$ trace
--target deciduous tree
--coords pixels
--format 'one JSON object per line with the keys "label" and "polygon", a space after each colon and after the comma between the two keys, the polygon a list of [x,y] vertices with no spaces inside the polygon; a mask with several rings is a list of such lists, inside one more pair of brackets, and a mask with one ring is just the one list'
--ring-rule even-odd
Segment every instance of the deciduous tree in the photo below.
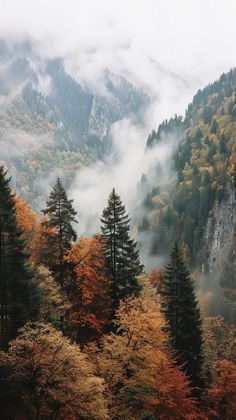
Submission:
{"label": "deciduous tree", "polygon": [[80,238],[80,241],[73,246],[66,256],[66,260],[72,269],[73,273],[69,277],[67,288],[69,298],[72,304],[69,316],[69,321],[76,339],[84,343],[90,339],[99,338],[107,325],[108,327],[111,312],[110,281],[107,277],[105,269],[105,261],[103,253],[103,242],[100,236]]}
{"label": "deciduous tree", "polygon": [[175,419],[196,419],[201,418],[194,402],[190,395],[190,390],[186,376],[176,364],[168,344],[168,335],[164,332],[165,322],[160,310],[159,299],[154,289],[150,286],[144,286],[139,297],[132,297],[122,302],[116,314],[118,334],[111,334],[105,338],[103,352],[96,355],[97,369],[105,379],[112,399],[110,403],[113,408],[113,417],[119,419],[133,419],[138,417],[142,418]]}
{"label": "deciduous tree", "polygon": [[71,307],[70,303],[64,291],[60,287],[57,282],[53,277],[50,271],[44,266],[40,265],[41,266],[34,266],[34,275],[33,280],[37,287],[40,293],[40,319],[45,322],[49,322],[55,327],[59,327],[64,328],[63,322],[65,315]]}
{"label": "deciduous tree", "polygon": [[222,420],[230,420],[235,418],[236,408],[236,364],[227,360],[220,360],[217,367],[216,375],[214,379],[212,384],[208,390],[207,395],[207,399],[211,406],[212,407],[210,411],[211,418]]}
{"label": "deciduous tree", "polygon": [[17,418],[28,418],[37,420],[66,419],[108,419],[107,405],[104,396],[104,388],[102,380],[95,375],[92,367],[87,358],[81,351],[78,345],[73,344],[58,331],[49,324],[39,323],[28,323],[21,329],[18,337],[10,343],[9,354],[6,361],[6,355],[1,353],[2,367],[5,359],[7,365],[11,367],[9,378],[11,385],[18,384],[20,396],[20,407],[16,407]]}
{"label": "deciduous tree", "polygon": [[25,201],[19,196],[15,194],[16,217],[17,224],[22,231],[22,237],[25,242],[26,248],[29,254],[30,258],[31,258],[36,243],[35,243],[39,225],[36,213],[30,208],[29,204]]}

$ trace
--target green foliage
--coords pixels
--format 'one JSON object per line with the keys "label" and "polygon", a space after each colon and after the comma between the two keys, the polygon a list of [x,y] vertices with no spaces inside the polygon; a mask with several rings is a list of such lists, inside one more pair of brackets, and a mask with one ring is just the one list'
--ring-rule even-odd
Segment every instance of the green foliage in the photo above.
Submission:
{"label": "green foliage", "polygon": [[195,296],[193,285],[188,272],[185,267],[183,260],[176,243],[170,255],[170,260],[165,269],[162,279],[160,292],[162,296],[162,309],[168,322],[168,331],[169,329],[172,344],[177,353],[179,363],[182,365],[187,374],[190,378],[193,386],[201,386],[202,352],[202,336],[200,314]]}
{"label": "green foliage", "polygon": [[66,187],[70,186],[81,166],[86,165],[97,159],[103,159],[105,154],[110,151],[108,135],[109,129],[112,123],[130,115],[137,117],[138,122],[143,121],[144,110],[149,103],[149,97],[143,92],[135,89],[133,85],[121,77],[108,73],[104,77],[107,91],[109,95],[95,95],[88,89],[82,86],[66,73],[62,60],[58,59],[46,61],[37,55],[33,46],[29,43],[29,47],[25,49],[21,43],[9,46],[5,43],[5,47],[0,52],[1,67],[0,72],[0,92],[1,98],[0,121],[0,136],[1,160],[8,166],[12,179],[12,184],[25,199],[31,203],[34,210],[40,210],[45,203],[46,195],[46,186],[52,184],[56,176],[60,176]]}
{"label": "green foliage", "polygon": [[1,310],[0,319],[1,323],[0,328],[0,344],[2,348],[6,348],[9,339],[15,336],[18,328],[24,324],[27,320],[37,318],[38,314],[38,307],[37,292],[31,280],[31,274],[26,265],[27,261],[27,257],[24,246],[24,242],[21,238],[22,232],[17,226],[16,217],[15,201],[9,185],[9,180],[3,167],[0,167],[0,300]]}
{"label": "green foliage", "polygon": [[[42,212],[47,217],[43,224],[46,228],[45,233],[48,239],[48,246],[52,246],[55,254],[53,260],[50,265],[52,269],[55,273],[59,281],[61,286],[63,286],[64,282],[65,261],[64,260],[65,253],[70,247],[72,242],[76,242],[77,236],[72,224],[77,223],[75,217],[77,213],[72,206],[73,200],[69,200],[65,190],[59,178],[58,178],[56,183],[52,189],[46,207]],[[56,230],[56,234],[50,234],[50,228]]]}
{"label": "green foliage", "polygon": [[163,121],[159,126],[157,131],[153,130],[151,134],[149,136],[147,142],[147,146],[149,147],[156,143],[161,141],[165,141],[169,136],[180,136],[182,133],[184,127],[182,119],[182,117],[178,117],[176,114],[175,117],[170,119],[169,121],[167,120]]}
{"label": "green foliage", "polygon": [[108,275],[112,281],[112,297],[114,301],[114,305],[115,309],[119,305],[119,300],[129,296],[139,290],[139,286],[137,280],[137,276],[141,273],[142,269],[140,262],[138,250],[136,248],[136,244],[133,239],[130,238],[129,227],[129,218],[125,211],[125,207],[122,203],[120,198],[116,193],[114,187],[108,199],[108,206],[104,209],[101,222],[102,237],[104,241],[104,251],[106,264]]}
{"label": "green foliage", "polygon": [[[236,84],[236,69],[226,73],[220,79],[197,93],[188,108],[183,122],[176,117],[161,124],[157,132],[153,132],[146,143],[149,147],[165,138],[166,133],[171,133],[177,142],[181,138],[179,145],[174,157],[172,166],[176,169],[177,179],[171,179],[167,190],[165,185],[158,194],[153,189],[144,200],[144,206],[146,206],[145,223],[154,234],[153,249],[154,253],[166,253],[175,239],[187,245],[190,250],[192,263],[196,262],[195,258],[201,246],[201,240],[208,217],[210,216],[216,201],[221,201],[224,196],[225,187],[229,183],[234,186],[236,143],[236,121],[234,115]],[[158,169],[157,172],[157,181],[155,187],[158,186]]]}

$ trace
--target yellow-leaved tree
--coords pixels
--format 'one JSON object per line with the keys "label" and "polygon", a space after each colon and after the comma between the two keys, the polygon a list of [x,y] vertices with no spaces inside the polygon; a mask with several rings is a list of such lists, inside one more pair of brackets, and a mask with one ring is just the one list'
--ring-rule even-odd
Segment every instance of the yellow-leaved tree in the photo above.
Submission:
{"label": "yellow-leaved tree", "polygon": [[109,418],[106,401],[104,397],[104,388],[103,381],[95,375],[92,365],[81,351],[78,345],[73,345],[68,338],[63,337],[62,333],[56,330],[49,324],[39,322],[35,323],[28,323],[20,330],[17,338],[10,343],[9,352],[0,354],[0,365],[2,370],[4,362],[10,371],[8,381],[18,385],[20,402],[15,412],[15,418],[28,418],[37,420],[66,419],[93,419],[104,420]]}
{"label": "yellow-leaved tree", "polygon": [[116,334],[112,333],[105,338],[102,353],[94,349],[93,356],[94,362],[100,375],[105,378],[112,411],[113,418],[119,419],[135,419],[139,416],[150,416],[146,418],[157,418],[161,420],[174,419],[198,419],[202,418],[193,399],[190,395],[190,390],[186,376],[176,364],[168,344],[168,337],[165,331],[165,322],[160,311],[159,299],[153,287],[147,284],[143,288],[139,297],[131,297],[122,302],[116,313],[116,324],[117,330]]}
{"label": "yellow-leaved tree", "polygon": [[67,321],[68,313],[71,305],[65,293],[61,288],[58,283],[54,278],[48,268],[42,265],[34,265],[34,282],[37,286],[40,297],[40,319],[44,321],[52,323],[56,327],[61,327],[63,330]]}

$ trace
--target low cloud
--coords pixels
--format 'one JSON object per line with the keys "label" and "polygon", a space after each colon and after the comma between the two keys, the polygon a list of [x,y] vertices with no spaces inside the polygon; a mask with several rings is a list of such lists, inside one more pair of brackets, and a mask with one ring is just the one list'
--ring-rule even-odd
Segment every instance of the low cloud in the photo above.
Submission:
{"label": "low cloud", "polygon": [[62,57],[67,69],[80,83],[92,86],[96,91],[103,87],[103,73],[107,69],[116,74],[123,75],[137,86],[145,89],[160,105],[155,116],[156,125],[163,118],[171,116],[174,112],[183,113],[194,92],[216,78],[224,71],[235,65],[235,51],[236,29],[234,19],[236,11],[235,0],[181,0],[177,2],[172,0],[122,0],[118,2],[114,0],[69,0],[55,0],[39,2],[35,0],[9,0],[6,2],[0,1],[0,35],[5,37],[8,41],[21,41],[30,38],[35,40],[34,47],[44,57],[49,58]]}
{"label": "low cloud", "polygon": [[151,149],[146,149],[146,141],[150,128],[147,126],[139,126],[129,119],[123,119],[113,124],[110,131],[111,140],[113,145],[111,152],[104,161],[97,161],[92,165],[81,169],[77,175],[74,182],[69,191],[69,195],[75,199],[75,205],[80,217],[79,233],[82,235],[97,233],[100,231],[100,216],[107,203],[108,196],[114,186],[124,202],[127,210],[132,216],[135,214],[135,221],[142,216],[142,197],[139,196],[138,188],[142,175],[145,174],[152,180],[152,172],[156,173],[157,166],[160,167],[159,183],[166,182],[170,179],[171,173],[171,167],[170,163],[174,148],[176,144],[174,136],[170,137]]}
{"label": "low cloud", "polygon": [[[132,213],[137,205],[137,185],[143,173],[149,172],[150,176],[153,168],[159,163],[163,170],[160,181],[172,175],[168,163],[176,140],[163,142],[154,149],[145,153],[146,139],[153,128],[157,128],[159,123],[175,114],[183,114],[194,93],[235,65],[236,59],[235,47],[236,35],[235,19],[236,5],[234,0],[178,0],[145,0],[95,0],[55,0],[39,2],[35,0],[10,0],[6,2],[0,1],[0,35],[6,39],[8,43],[30,39],[34,41],[34,49],[42,58],[49,59],[61,57],[68,72],[80,83],[99,93],[104,92],[104,76],[107,70],[125,78],[147,93],[151,99],[151,104],[145,117],[143,126],[139,126],[130,119],[124,119],[113,124],[110,131],[110,137],[113,144],[113,150],[107,158],[81,170],[77,175],[69,193],[75,199],[75,203],[80,215],[80,234],[93,233],[99,230],[99,217],[106,204],[107,198],[113,186],[122,197],[128,211]],[[47,94],[50,90],[50,80],[41,79],[39,83],[41,92]]]}
{"label": "low cloud", "polygon": [[30,133],[23,130],[12,129],[8,129],[5,134],[2,135],[0,139],[1,157],[2,160],[6,160],[8,162],[12,159],[20,157],[24,157],[32,156],[32,152],[37,152],[46,148],[50,148],[56,145],[53,137],[49,135],[45,134],[39,135],[34,135]]}

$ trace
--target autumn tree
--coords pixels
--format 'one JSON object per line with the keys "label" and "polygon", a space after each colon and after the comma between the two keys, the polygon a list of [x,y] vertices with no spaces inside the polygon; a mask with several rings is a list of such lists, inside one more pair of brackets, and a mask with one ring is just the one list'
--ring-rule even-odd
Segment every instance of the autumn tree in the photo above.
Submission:
{"label": "autumn tree", "polygon": [[217,316],[215,317],[209,317],[205,318],[203,323],[204,343],[204,362],[203,366],[205,375],[209,382],[210,382],[216,378],[218,370],[220,361],[227,360],[233,363],[236,363],[236,325],[224,322],[224,318],[221,316]]}
{"label": "autumn tree", "polygon": [[224,359],[219,361],[214,379],[211,385],[207,391],[207,402],[210,404],[211,408],[209,411],[212,418],[219,420],[230,420],[235,418],[236,408],[236,364],[230,361]]}
{"label": "autumn tree", "polygon": [[153,287],[157,289],[158,294],[161,286],[161,282],[163,273],[163,269],[153,269],[148,275],[148,280]]}
{"label": "autumn tree", "polygon": [[105,379],[109,392],[113,418],[120,419],[146,418],[171,419],[201,419],[196,406],[190,395],[190,390],[186,376],[176,364],[168,344],[168,334],[164,332],[165,322],[160,310],[159,300],[154,288],[145,284],[139,297],[131,297],[123,301],[116,313],[117,333],[112,333],[105,337],[102,353],[95,353],[94,360],[98,371]]}
{"label": "autumn tree", "polygon": [[10,181],[3,167],[0,167],[0,323],[0,345],[3,349],[7,346],[8,340],[16,334],[17,329],[25,323],[28,319],[37,317],[38,313],[38,303],[37,292],[31,280],[31,275],[26,266],[27,261],[21,229],[17,226],[15,199],[11,191],[9,183]]}
{"label": "autumn tree", "polygon": [[170,255],[170,260],[165,269],[162,279],[161,291],[162,297],[162,310],[166,318],[173,348],[176,350],[179,363],[184,366],[185,371],[190,378],[193,386],[197,387],[201,386],[202,382],[201,378],[203,357],[202,354],[202,329],[199,309],[196,299],[192,282],[183,262],[178,246],[176,243]]}
{"label": "autumn tree", "polygon": [[39,225],[36,213],[32,210],[27,202],[22,199],[19,195],[15,195],[16,219],[18,225],[22,231],[22,238],[25,242],[26,248],[29,254],[30,259],[36,245],[36,238],[38,230]]}
{"label": "autumn tree", "polygon": [[76,340],[84,344],[87,340],[100,337],[106,326],[108,326],[111,312],[110,282],[105,271],[105,261],[103,253],[103,241],[99,235],[92,237],[87,237],[81,238],[79,242],[73,245],[66,257],[66,261],[73,272],[70,276],[66,285],[68,296],[72,305],[69,315],[69,322]]}
{"label": "autumn tree", "polygon": [[120,198],[116,193],[114,187],[108,199],[108,205],[104,210],[102,215],[101,222],[102,237],[104,241],[104,251],[107,271],[108,275],[112,280],[112,296],[114,304],[114,308],[118,308],[119,300],[126,298],[139,290],[139,286],[137,281],[137,277],[142,271],[142,267],[140,263],[139,255],[136,244],[130,236],[129,218]]}
{"label": "autumn tree", "polygon": [[[70,247],[72,243],[76,241],[77,235],[72,225],[77,222],[75,218],[77,213],[72,206],[73,200],[68,199],[66,192],[59,178],[58,178],[49,196],[46,207],[42,212],[46,216],[46,220],[43,222],[46,228],[45,233],[49,246],[54,250],[54,262],[50,263],[49,267],[56,275],[61,286],[64,287],[64,280],[65,262],[64,257],[66,252]],[[51,229],[53,229],[53,235],[52,233]]]}
{"label": "autumn tree", "polygon": [[58,331],[49,324],[39,323],[28,323],[21,329],[18,337],[10,343],[9,354],[0,353],[0,367],[10,366],[10,371],[8,375],[8,383],[13,386],[17,383],[20,400],[20,405],[14,408],[18,418],[28,418],[37,420],[66,419],[108,419],[107,405],[104,396],[104,389],[103,382],[94,373],[93,368],[78,346],[73,344]]}
{"label": "autumn tree", "polygon": [[39,316],[41,320],[45,322],[49,322],[55,327],[61,327],[61,329],[65,329],[63,324],[65,315],[71,307],[70,303],[65,293],[58,284],[58,283],[53,277],[51,273],[47,268],[42,265],[34,266],[33,270],[34,272],[33,281],[36,285],[40,295],[40,311]]}

